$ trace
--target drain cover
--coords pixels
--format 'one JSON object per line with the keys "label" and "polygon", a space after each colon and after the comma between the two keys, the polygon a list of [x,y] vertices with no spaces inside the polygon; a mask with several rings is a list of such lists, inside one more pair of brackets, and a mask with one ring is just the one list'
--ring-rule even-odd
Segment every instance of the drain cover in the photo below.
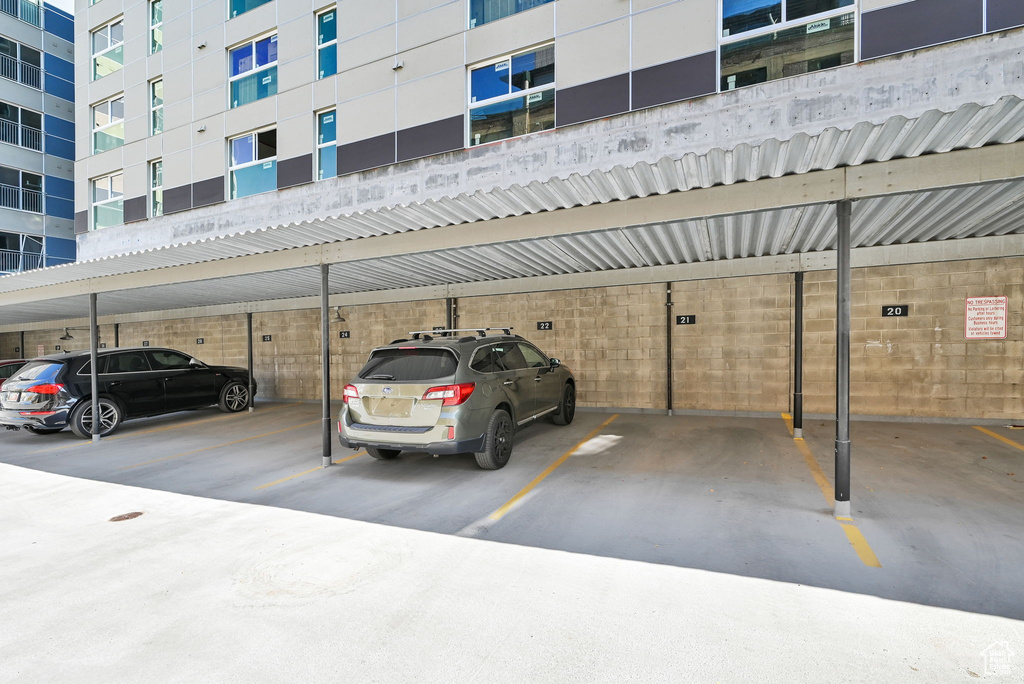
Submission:
{"label": "drain cover", "polygon": [[136,518],[144,514],[143,512],[132,512],[120,515],[114,517],[109,520],[111,522],[116,522],[128,520]]}

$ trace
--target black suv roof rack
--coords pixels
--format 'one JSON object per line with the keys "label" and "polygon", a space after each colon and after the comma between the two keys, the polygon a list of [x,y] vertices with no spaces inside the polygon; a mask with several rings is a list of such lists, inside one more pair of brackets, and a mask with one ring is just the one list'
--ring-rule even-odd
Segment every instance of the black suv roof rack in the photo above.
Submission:
{"label": "black suv roof rack", "polygon": [[505,335],[512,336],[513,327],[500,327],[496,328],[490,327],[485,328],[453,329],[444,329],[417,331],[410,331],[413,340],[426,339],[432,339],[433,336],[451,336],[452,333],[467,332],[475,332],[477,337],[486,337],[488,331],[500,331]]}

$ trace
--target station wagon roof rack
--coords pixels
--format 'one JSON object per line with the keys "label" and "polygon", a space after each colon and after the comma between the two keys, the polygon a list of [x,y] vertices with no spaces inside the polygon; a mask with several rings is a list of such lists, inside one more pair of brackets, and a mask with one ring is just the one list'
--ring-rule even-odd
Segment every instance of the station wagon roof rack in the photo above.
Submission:
{"label": "station wagon roof rack", "polygon": [[496,328],[490,327],[484,328],[454,329],[442,329],[418,331],[410,331],[413,340],[426,339],[432,339],[433,336],[451,336],[452,333],[469,332],[476,333],[476,337],[486,337],[488,331],[500,331],[505,335],[511,336],[513,327],[500,327]]}

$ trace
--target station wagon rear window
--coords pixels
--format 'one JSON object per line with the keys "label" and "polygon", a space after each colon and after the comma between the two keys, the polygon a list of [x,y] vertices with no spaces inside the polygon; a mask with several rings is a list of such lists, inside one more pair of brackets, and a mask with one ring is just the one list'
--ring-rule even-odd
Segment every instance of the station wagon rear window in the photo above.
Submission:
{"label": "station wagon rear window", "polygon": [[416,347],[403,349],[393,348],[375,351],[359,374],[359,378],[365,380],[398,381],[417,382],[445,378],[454,375],[458,362],[454,352],[442,349],[428,349]]}

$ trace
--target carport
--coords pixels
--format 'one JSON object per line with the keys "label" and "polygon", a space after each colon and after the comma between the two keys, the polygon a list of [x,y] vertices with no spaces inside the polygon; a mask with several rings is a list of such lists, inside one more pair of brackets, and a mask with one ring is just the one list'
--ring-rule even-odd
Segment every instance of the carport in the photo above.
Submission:
{"label": "carport", "polygon": [[[781,141],[623,166],[421,202],[390,205],[301,222],[254,226],[225,237],[45,269],[0,279],[1,331],[89,326],[92,349],[96,353],[98,325],[128,316],[173,317],[243,313],[282,310],[320,308],[323,464],[330,465],[333,435],[330,388],[332,306],[444,298],[450,324],[457,298],[481,294],[538,292],[594,286],[663,283],[764,274],[794,274],[797,332],[792,367],[794,436],[802,430],[801,281],[806,272],[836,270],[835,516],[848,519],[850,512],[850,276],[852,267],[1024,255],[1024,142],[1024,104],[1010,96],[994,105],[905,117]],[[671,289],[667,287],[665,325],[670,346],[674,322]],[[684,410],[668,393],[668,411]],[[252,326],[248,326],[249,362],[252,368]]]}

